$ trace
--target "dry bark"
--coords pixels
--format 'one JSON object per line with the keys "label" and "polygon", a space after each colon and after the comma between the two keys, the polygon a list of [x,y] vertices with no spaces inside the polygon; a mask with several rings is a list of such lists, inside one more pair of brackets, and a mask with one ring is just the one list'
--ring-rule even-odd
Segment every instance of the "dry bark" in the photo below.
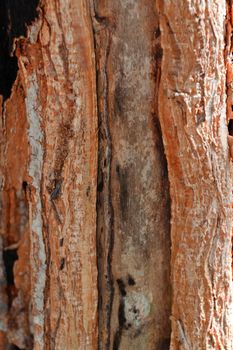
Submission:
{"label": "dry bark", "polygon": [[[26,296],[30,296],[30,303],[27,303],[27,318],[30,325],[30,332],[11,337],[8,329],[8,338],[20,348],[32,348],[26,342],[26,337],[32,333],[35,349],[54,348],[61,349],[94,348],[97,341],[97,278],[96,255],[96,192],[97,170],[97,115],[95,86],[96,82],[95,63],[93,56],[93,35],[91,18],[87,2],[72,2],[71,8],[68,2],[59,4],[51,0],[41,5],[37,19],[28,29],[26,38],[16,39],[14,44],[19,67],[18,75],[10,97],[5,103],[3,118],[7,121],[4,130],[7,135],[7,146],[4,193],[13,190],[22,193],[22,186],[25,190],[28,204],[30,240],[28,251],[31,261],[25,261],[21,250],[21,240],[26,236],[26,231],[22,232],[22,237],[12,237],[13,241],[19,242],[19,259],[14,270],[15,274],[20,265],[25,270],[30,269],[30,291],[26,290]],[[10,329],[22,331],[22,325],[8,325]],[[13,161],[16,155],[15,146],[23,160]],[[21,128],[27,139],[24,145],[20,132]],[[15,282],[18,298],[22,288]]]}
{"label": "dry bark", "polygon": [[224,1],[198,2],[186,1],[181,8],[178,1],[158,1],[162,36],[163,60],[159,99],[159,115],[162,127],[165,150],[168,163],[170,187],[172,202],[172,221],[171,225],[172,255],[171,260],[173,297],[172,306],[172,330],[171,349],[232,349],[232,284],[231,259],[232,211],[231,209],[232,195],[231,165],[228,152],[227,139],[226,101],[225,88],[226,84],[224,55],[225,41],[224,43],[226,9]]}
{"label": "dry bark", "polygon": [[30,6],[21,0],[16,3],[5,1],[0,6],[0,37],[1,153],[0,166],[1,184],[0,289],[0,348],[9,350],[16,346],[21,349],[114,349],[216,349],[232,349],[232,296],[231,245],[232,224],[231,165],[227,140],[227,123],[231,117],[232,96],[231,87],[232,81],[231,66],[232,6],[224,0],[198,1],[191,0],[181,1],[121,0],[33,0]]}

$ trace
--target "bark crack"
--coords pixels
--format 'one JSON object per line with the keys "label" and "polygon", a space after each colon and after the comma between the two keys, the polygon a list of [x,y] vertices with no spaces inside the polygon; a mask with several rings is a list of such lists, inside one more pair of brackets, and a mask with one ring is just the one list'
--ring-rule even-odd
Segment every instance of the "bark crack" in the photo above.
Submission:
{"label": "bark crack", "polygon": [[103,18],[97,15],[94,2],[91,5],[95,55],[96,65],[97,106],[98,120],[98,158],[97,201],[97,258],[98,280],[98,322],[99,330],[98,349],[109,349],[111,341],[110,337],[111,333],[111,317],[114,292],[114,287],[112,271],[112,257],[114,241],[113,223],[114,219],[114,215],[112,203],[111,184],[112,144],[109,120],[109,114],[108,99],[109,90],[108,71],[107,67],[111,43],[111,33],[107,26],[108,22],[106,18]]}

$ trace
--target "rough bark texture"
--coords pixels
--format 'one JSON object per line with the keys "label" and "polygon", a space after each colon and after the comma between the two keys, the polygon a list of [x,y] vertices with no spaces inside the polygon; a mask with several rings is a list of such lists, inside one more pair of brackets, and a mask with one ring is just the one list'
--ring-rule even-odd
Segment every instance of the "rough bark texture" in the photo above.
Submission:
{"label": "rough bark texture", "polygon": [[[233,160],[233,62],[232,58],[233,52],[233,45],[232,41],[233,37],[233,4],[231,0],[227,3],[226,24],[225,56],[226,68],[226,89],[227,97],[226,101],[227,105],[227,110],[228,134],[229,132],[228,139],[228,143],[231,160]],[[232,273],[233,271],[233,243],[232,245]],[[233,234],[232,236],[232,244],[233,242]]]}
{"label": "rough bark texture", "polygon": [[232,4],[223,0],[198,1],[158,0],[54,0],[10,1],[0,3],[0,77],[1,149],[0,170],[1,174],[0,289],[0,349],[65,349],[69,350],[84,349],[149,349],[154,350],[177,349],[233,349],[231,245],[232,223],[231,166],[226,137],[233,136],[229,122],[229,136],[226,125],[232,117],[232,70],[231,66]]}
{"label": "rough bark texture", "polygon": [[172,305],[172,330],[171,349],[232,349],[232,311],[230,307],[232,300],[231,267],[230,259],[231,253],[232,217],[231,168],[227,144],[227,127],[225,93],[224,35],[226,10],[225,1],[196,2],[187,0],[181,8],[178,1],[158,1],[162,38],[163,58],[159,100],[159,113],[168,164],[171,196],[172,200],[172,221],[171,225],[172,253],[171,261],[173,298]]}
{"label": "rough bark texture", "polygon": [[[41,5],[37,20],[28,28],[27,37],[14,41],[19,70],[10,98],[4,103],[3,122],[3,132],[6,136],[4,155],[6,161],[3,206],[4,237],[7,242],[4,246],[15,243],[19,246],[18,251],[19,259],[14,268],[15,279],[12,283],[14,290],[8,293],[10,305],[9,317],[13,319],[12,313],[17,314],[14,324],[10,323],[4,328],[11,342],[21,348],[29,349],[33,346],[26,341],[32,332],[34,349],[70,349],[95,348],[97,341],[97,277],[96,254],[96,193],[97,171],[97,140],[96,77],[91,16],[87,2],[60,2],[48,1]],[[26,227],[22,227],[22,238],[19,231],[21,218],[17,217],[21,207],[20,197],[25,206],[22,210],[30,215]],[[25,323],[30,325],[30,330],[20,324],[19,312],[27,317]],[[24,275],[22,282],[17,273],[22,268]],[[26,239],[25,248],[21,245]],[[30,277],[25,276],[28,269]],[[18,313],[13,309],[17,307]]]}

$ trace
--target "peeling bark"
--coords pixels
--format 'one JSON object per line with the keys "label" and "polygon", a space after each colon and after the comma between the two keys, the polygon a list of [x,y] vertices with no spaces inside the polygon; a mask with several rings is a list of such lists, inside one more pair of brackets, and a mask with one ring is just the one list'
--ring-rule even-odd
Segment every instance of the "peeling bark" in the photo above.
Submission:
{"label": "peeling bark", "polygon": [[[93,47],[93,38],[89,5],[85,2],[73,3],[72,8],[62,2],[55,5],[53,1],[41,5],[38,20],[27,29],[27,36],[14,40],[19,70],[10,98],[4,105],[5,109],[3,116],[6,122],[5,132],[12,133],[14,124],[8,120],[12,117],[12,109],[16,119],[21,120],[20,126],[15,125],[16,132],[15,141],[13,136],[6,134],[7,153],[6,159],[12,160],[6,164],[5,179],[10,186],[22,191],[24,185],[28,204],[30,243],[27,248],[30,255],[30,264],[24,262],[24,268],[30,267],[30,301],[27,305],[27,317],[33,337],[34,349],[70,348],[93,348],[97,337],[97,277],[95,240],[96,236],[95,223],[96,219],[97,123],[95,88],[95,63],[92,57]],[[20,335],[11,341],[20,348],[32,348],[25,343],[25,335]],[[21,158],[14,164],[15,144],[23,148],[18,151]],[[20,129],[26,136],[26,144],[21,144]],[[18,272],[23,258],[20,254],[18,266]],[[16,301],[21,291],[21,288],[18,284],[17,294]],[[17,242],[21,248],[23,243],[17,236]],[[20,329],[20,325],[15,325],[14,330]],[[4,194],[8,184],[4,183]],[[17,32],[13,35],[25,34]],[[11,176],[6,180],[8,172]]]}
{"label": "peeling bark", "polygon": [[122,349],[233,349],[231,244],[232,230],[232,167],[230,157],[232,138],[232,2],[223,0],[196,1],[158,0],[50,0],[16,1],[4,1],[0,5],[0,112],[1,116],[0,169],[1,182],[0,289],[0,349],[16,348],[29,350],[56,349]]}

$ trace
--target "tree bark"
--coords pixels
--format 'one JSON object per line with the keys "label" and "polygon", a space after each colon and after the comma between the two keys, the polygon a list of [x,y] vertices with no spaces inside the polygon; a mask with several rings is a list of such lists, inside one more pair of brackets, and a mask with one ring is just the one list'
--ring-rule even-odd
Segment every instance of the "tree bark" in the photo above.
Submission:
{"label": "tree bark", "polygon": [[163,138],[169,171],[170,193],[172,200],[172,222],[171,226],[172,252],[171,260],[173,297],[172,306],[172,331],[171,348],[196,349],[232,349],[232,310],[230,306],[232,302],[231,265],[230,263],[232,222],[231,165],[228,152],[227,141],[226,97],[225,93],[226,85],[224,55],[224,42],[226,7],[225,1],[200,2],[194,6],[194,2],[188,0],[180,9],[178,2],[166,1],[159,1],[158,6],[161,16],[160,22],[162,34],[163,59],[159,98],[159,113],[163,134]]}
{"label": "tree bark", "polygon": [[1,149],[0,170],[1,180],[0,291],[0,349],[13,349],[94,349],[156,349],[233,349],[232,262],[232,166],[227,139],[231,146],[232,92],[231,44],[232,34],[232,4],[223,0],[200,1],[152,0],[33,0],[30,5],[21,0],[16,3],[5,0],[0,6],[0,43]]}

